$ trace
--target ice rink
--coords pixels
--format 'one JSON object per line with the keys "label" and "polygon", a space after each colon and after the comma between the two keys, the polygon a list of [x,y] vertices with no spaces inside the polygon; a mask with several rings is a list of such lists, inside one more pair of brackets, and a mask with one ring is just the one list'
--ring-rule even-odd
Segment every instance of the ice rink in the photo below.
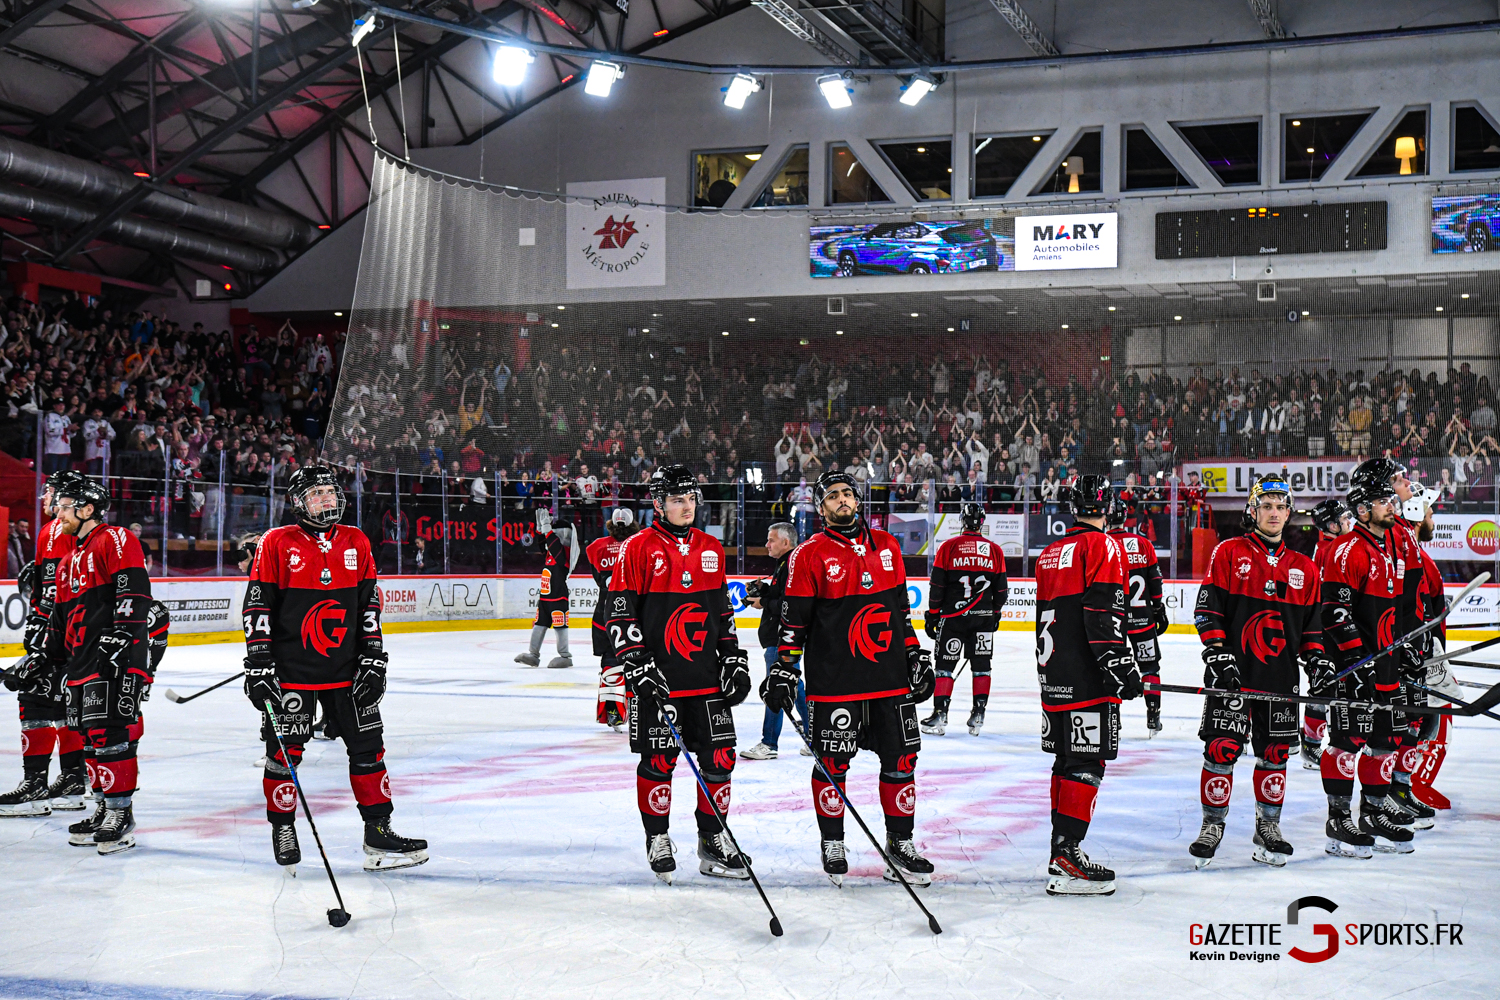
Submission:
{"label": "ice rink", "polygon": [[[301,772],[353,921],[340,931],[325,922],[332,897],[304,819],[298,818],[305,860],[292,880],[273,864],[258,768],[257,718],[235,684],[180,706],[160,693],[194,691],[239,670],[240,645],[177,646],[168,651],[145,715],[137,849],[112,859],[66,844],[65,826],[81,814],[0,821],[0,996],[128,998],[247,997],[1141,997],[1494,997],[1500,993],[1500,723],[1461,719],[1439,785],[1455,802],[1410,854],[1352,861],[1323,854],[1325,801],[1317,775],[1292,763],[1283,827],[1297,854],[1283,870],[1252,863],[1250,761],[1242,760],[1225,843],[1213,867],[1194,872],[1186,847],[1199,829],[1197,698],[1165,695],[1166,732],[1148,742],[1141,702],[1126,705],[1122,754],[1108,769],[1086,850],[1120,874],[1113,898],[1046,897],[1049,758],[1038,750],[1039,715],[1031,636],[999,632],[988,725],[977,739],[961,727],[969,706],[968,672],[959,680],[948,736],[926,738],[918,766],[917,841],[939,870],[923,897],[946,931],[935,938],[901,888],[881,880],[879,858],[850,821],[851,876],[840,891],[820,872],[808,770],[788,729],[777,760],[739,762],[731,820],[787,930],[774,940],[752,886],[700,877],[694,862],[692,771],[678,765],[673,830],[678,849],[678,883],[663,886],[647,869],[627,741],[595,723],[596,667],[586,654],[567,672],[513,664],[524,631],[402,634],[391,637],[391,686],[383,707],[397,831],[431,841],[429,864],[384,876],[361,871],[360,830],[341,743],[312,742]],[[1232,924],[1275,925],[1276,944],[1194,947],[1195,926]],[[14,695],[0,695],[0,777],[8,790],[20,776]],[[1195,638],[1167,636],[1164,681],[1194,684],[1201,674]],[[1372,925],[1462,925],[1459,944],[1394,944]],[[873,756],[855,760],[850,795],[878,833],[881,827]],[[1342,946],[1329,961],[1305,965],[1287,952],[1325,948],[1313,923],[1337,926]],[[757,742],[763,710],[755,695],[735,712],[742,750]],[[1326,896],[1338,911],[1304,910],[1298,926],[1287,926],[1287,905],[1304,896]]]}

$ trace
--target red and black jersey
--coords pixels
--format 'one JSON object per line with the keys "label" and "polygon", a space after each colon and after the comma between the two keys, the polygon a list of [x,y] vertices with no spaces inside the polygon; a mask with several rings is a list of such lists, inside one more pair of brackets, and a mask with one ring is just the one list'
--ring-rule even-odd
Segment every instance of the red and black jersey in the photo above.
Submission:
{"label": "red and black jersey", "polygon": [[599,587],[599,594],[592,617],[592,627],[596,630],[606,629],[608,601],[607,597],[610,586],[610,576],[617,562],[625,541],[608,535],[604,535],[590,543],[585,550],[585,556],[591,573]]}
{"label": "red and black jersey", "polygon": [[97,525],[56,566],[56,600],[50,616],[46,644],[49,659],[67,662],[70,685],[81,684],[96,674],[95,653],[100,635],[115,630],[131,635],[134,643],[128,656],[129,670],[141,673],[150,684],[147,618],[152,598],[140,540],[126,528]]}
{"label": "red and black jersey", "polygon": [[1317,542],[1313,558],[1314,563],[1320,574],[1320,580],[1324,578],[1324,573],[1326,566],[1326,562],[1344,536],[1331,536],[1320,532]]}
{"label": "red and black jersey", "polygon": [[657,522],[626,539],[610,577],[608,625],[616,656],[644,647],[665,677],[673,697],[717,694],[720,690],[719,655],[739,649],[732,608],[727,592],[724,552],[720,541],[693,527],[681,538]]}
{"label": "red and black jersey", "polygon": [[1280,542],[1272,543],[1253,531],[1219,543],[1212,554],[1207,574],[1200,587],[1194,623],[1205,646],[1219,642],[1236,654],[1245,688],[1289,692],[1300,682],[1298,656],[1323,651],[1323,624],[1320,613],[1319,573],[1312,560]]}
{"label": "red and black jersey", "polygon": [[31,613],[49,618],[56,599],[57,574],[60,561],[73,551],[77,543],[76,536],[64,533],[60,520],[54,518],[44,526],[38,536],[35,560],[37,580],[30,598]]}
{"label": "red and black jersey", "polygon": [[1154,542],[1127,528],[1116,528],[1107,532],[1119,545],[1125,560],[1127,573],[1126,628],[1128,633],[1138,640],[1154,637],[1156,627],[1153,608],[1163,602],[1163,579]]}
{"label": "red and black jersey", "polygon": [[1404,635],[1418,627],[1425,619],[1419,600],[1420,584],[1425,571],[1422,562],[1423,554],[1413,529],[1402,519],[1398,517],[1396,524],[1386,531],[1387,548],[1394,562],[1397,574],[1401,581],[1397,601],[1397,621],[1398,635]]}
{"label": "red and black jersey", "polygon": [[[1397,605],[1403,583],[1390,549],[1389,529],[1384,537],[1377,536],[1361,523],[1341,539],[1328,561],[1322,584],[1323,617],[1330,655],[1342,669],[1389,646],[1399,637]],[[1393,691],[1399,687],[1399,661],[1393,653],[1375,659],[1375,684],[1378,690]]]}
{"label": "red and black jersey", "polygon": [[285,689],[320,690],[351,686],[361,652],[382,650],[381,597],[368,537],[354,528],[338,524],[318,535],[297,524],[274,528],[262,537],[250,570],[242,614],[244,633],[253,655],[260,646],[276,665],[277,677]]}
{"label": "red and black jersey", "polygon": [[966,531],[943,542],[935,557],[929,585],[928,617],[979,619],[992,629],[1008,597],[1008,585],[1004,555],[999,545],[984,538],[980,533]]}
{"label": "red and black jersey", "polygon": [[569,546],[564,543],[554,530],[538,536],[543,549],[545,558],[540,582],[539,597],[543,599],[561,599],[569,596],[568,579],[570,568],[570,555]]}
{"label": "red and black jersey", "polygon": [[[1422,561],[1423,573],[1418,585],[1417,609],[1422,622],[1429,621],[1441,614],[1446,606],[1445,588],[1441,573],[1437,565],[1430,555],[1419,546],[1418,551]],[[1446,618],[1435,630],[1435,638],[1441,638],[1446,646]]]}
{"label": "red and black jersey", "polygon": [[852,537],[831,529],[817,533],[796,548],[789,557],[786,587],[782,604],[781,652],[802,657],[808,700],[835,702],[898,696],[910,692],[907,649],[920,644],[912,627],[905,571],[899,543],[892,535],[860,523]]}
{"label": "red and black jersey", "polygon": [[1126,563],[1118,542],[1099,528],[1079,522],[1044,550],[1036,565],[1036,622],[1037,666],[1044,709],[1055,711],[1119,701],[1115,684],[1097,664],[1107,655],[1126,655],[1125,610]]}

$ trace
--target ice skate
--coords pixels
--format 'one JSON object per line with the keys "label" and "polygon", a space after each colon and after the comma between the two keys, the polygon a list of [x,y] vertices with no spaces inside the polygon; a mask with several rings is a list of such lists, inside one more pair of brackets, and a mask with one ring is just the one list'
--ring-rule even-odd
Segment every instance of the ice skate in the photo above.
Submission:
{"label": "ice skate", "polygon": [[1195,869],[1201,869],[1208,866],[1215,854],[1225,832],[1225,825],[1222,819],[1205,816],[1198,837],[1189,845],[1189,852],[1196,860],[1194,865]]}
{"label": "ice skate", "polygon": [[842,887],[844,877],[848,872],[848,864],[845,846],[843,840],[821,840],[821,849],[823,870],[835,886]]}
{"label": "ice skate", "polygon": [[666,833],[660,834],[647,834],[646,843],[648,862],[652,870],[660,880],[669,885],[673,884],[673,874],[676,868],[674,856],[676,847]]}
{"label": "ice skate", "polygon": [[769,746],[763,740],[752,747],[738,754],[741,759],[758,760],[765,760],[776,759],[779,753],[778,748]]}
{"label": "ice skate", "polygon": [[1411,829],[1399,825],[1382,806],[1364,802],[1362,806],[1359,828],[1361,832],[1374,838],[1374,851],[1381,853],[1391,853],[1404,854],[1413,852],[1414,848],[1412,844],[1413,836]]}
{"label": "ice skate", "polygon": [[426,840],[402,837],[391,829],[389,816],[374,822],[366,822],[363,843],[363,847],[366,857],[363,866],[367,871],[390,871],[420,865],[428,861]]}
{"label": "ice skate", "polygon": [[1284,867],[1288,859],[1293,853],[1293,847],[1283,838],[1277,820],[1257,816],[1253,844],[1252,860],[1273,867]]}
{"label": "ice skate", "polygon": [[301,860],[300,847],[293,821],[271,823],[271,839],[276,863],[282,867],[284,874],[288,877],[296,877],[296,866]]}
{"label": "ice skate", "polygon": [[9,817],[37,817],[50,815],[52,809],[45,772],[40,774],[25,776],[15,790],[0,796],[0,816]]}
{"label": "ice skate", "polygon": [[978,736],[983,726],[985,717],[985,708],[976,706],[972,709],[967,722],[968,733],[972,736]]}
{"label": "ice skate", "polygon": [[1396,786],[1394,782],[1388,789],[1387,795],[1380,803],[1382,809],[1395,825],[1406,828],[1414,829],[1417,818],[1415,811],[1406,807],[1396,796]]}
{"label": "ice skate", "polygon": [[1155,705],[1149,704],[1146,706],[1147,718],[1147,732],[1148,740],[1152,738],[1163,730],[1159,704]]}
{"label": "ice skate", "polygon": [[47,791],[53,811],[79,811],[85,808],[85,796],[88,791],[85,773],[81,771],[64,772],[59,774]]}
{"label": "ice skate", "polygon": [[573,667],[573,661],[570,655],[564,654],[556,656],[548,662],[547,667],[550,669],[563,669]]}
{"label": "ice skate", "polygon": [[926,886],[931,884],[934,867],[929,860],[921,856],[911,839],[898,840],[888,835],[886,847],[886,852],[890,862],[885,869],[884,878],[889,881],[896,882],[901,880],[894,868],[898,868],[908,883],[914,886]]}
{"label": "ice skate", "polygon": [[136,826],[131,805],[123,808],[106,808],[104,816],[93,836],[99,855],[106,856],[124,852],[136,846],[134,831]]}
{"label": "ice skate", "polygon": [[931,735],[941,736],[945,735],[948,714],[946,710],[935,709],[929,717],[921,721],[920,726],[922,732]]}
{"label": "ice skate", "polygon": [[1301,758],[1305,769],[1316,770],[1320,769],[1320,762],[1322,750],[1321,745],[1303,738],[1301,745]]}
{"label": "ice skate", "polygon": [[107,808],[102,794],[95,794],[96,808],[92,815],[69,826],[69,844],[73,846],[88,847],[95,846],[94,835],[98,830],[103,821]]}
{"label": "ice skate", "polygon": [[1325,827],[1325,832],[1328,838],[1325,848],[1326,853],[1336,856],[1369,859],[1373,856],[1374,837],[1362,832],[1348,812],[1330,814]]}
{"label": "ice skate", "polygon": [[1414,818],[1410,824],[1414,830],[1433,829],[1436,810],[1416,798],[1412,786],[1400,783],[1392,783],[1389,796]]}
{"label": "ice skate", "polygon": [[1092,862],[1082,850],[1080,842],[1075,840],[1056,839],[1048,869],[1049,878],[1046,890],[1049,895],[1112,895],[1115,891],[1115,873],[1110,869]]}
{"label": "ice skate", "polygon": [[517,654],[514,658],[514,662],[529,667],[535,667],[539,666],[540,662],[539,654],[528,651]]}
{"label": "ice skate", "polygon": [[698,841],[699,870],[702,874],[720,878],[743,880],[749,878],[749,872],[746,866],[752,860],[741,855],[729,834],[723,831],[711,834],[700,831]]}

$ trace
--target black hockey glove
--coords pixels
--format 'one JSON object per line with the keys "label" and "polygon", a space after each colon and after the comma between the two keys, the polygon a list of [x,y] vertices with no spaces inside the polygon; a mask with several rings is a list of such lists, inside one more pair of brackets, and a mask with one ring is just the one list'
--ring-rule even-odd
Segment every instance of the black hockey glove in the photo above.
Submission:
{"label": "black hockey glove", "polygon": [[664,703],[669,699],[670,689],[664,674],[651,658],[650,653],[643,649],[632,649],[623,654],[621,658],[624,666],[627,685],[635,696],[651,700],[659,705]]}
{"label": "black hockey glove", "polygon": [[30,653],[40,653],[45,643],[45,639],[49,618],[40,614],[31,614],[25,619],[23,637],[23,648]]}
{"label": "black hockey glove", "polygon": [[935,687],[935,675],[930,652],[919,646],[909,646],[907,650],[907,658],[912,701],[919,704],[929,699],[933,694]]}
{"label": "black hockey glove", "polygon": [[48,680],[54,668],[40,654],[30,653],[18,660],[10,667],[0,673],[0,680],[8,690],[26,694],[50,694]]}
{"label": "black hockey glove", "polygon": [[1157,636],[1166,634],[1168,632],[1170,623],[1167,610],[1163,602],[1157,601],[1152,606],[1152,616]]}
{"label": "black hockey glove", "polygon": [[351,692],[353,700],[359,708],[368,708],[378,705],[386,690],[386,680],[388,656],[383,652],[367,651],[359,656]]}
{"label": "black hockey glove", "polygon": [[1206,687],[1229,691],[1238,691],[1241,686],[1241,676],[1237,658],[1231,650],[1222,646],[1206,646],[1203,651],[1202,656],[1205,667],[1204,683]]}
{"label": "black hockey glove", "polygon": [[930,609],[924,618],[924,623],[923,628],[924,632],[929,639],[936,641],[938,637],[938,631],[941,620],[940,613],[935,609]]}
{"label": "black hockey glove", "polygon": [[130,665],[129,660],[131,650],[134,644],[134,638],[130,633],[116,629],[105,632],[99,636],[97,648],[97,668],[101,674],[116,682],[123,679]]}
{"label": "black hockey glove", "polygon": [[795,707],[801,674],[795,663],[787,659],[780,659],[769,668],[767,676],[760,686],[759,693],[765,705],[781,715]]}
{"label": "black hockey glove", "polygon": [[264,659],[247,657],[244,662],[245,670],[244,690],[251,703],[259,710],[264,711],[268,699],[278,708],[282,702],[282,689],[276,676],[274,662]]}
{"label": "black hockey glove", "polygon": [[1111,653],[1105,655],[1100,662],[1100,668],[1114,684],[1121,699],[1127,701],[1142,696],[1144,690],[1138,667],[1133,658],[1129,654]]}
{"label": "black hockey glove", "polygon": [[1335,677],[1338,671],[1334,663],[1327,657],[1321,654],[1313,654],[1304,660],[1304,670],[1308,679],[1308,690],[1311,695],[1333,696],[1336,691]]}
{"label": "black hockey glove", "polygon": [[1423,652],[1416,644],[1405,644],[1398,648],[1397,657],[1401,674],[1405,680],[1421,682],[1425,681],[1426,668]]}
{"label": "black hockey glove", "polygon": [[719,657],[720,685],[728,705],[734,707],[744,702],[753,685],[748,668],[748,657],[743,650],[736,648]]}

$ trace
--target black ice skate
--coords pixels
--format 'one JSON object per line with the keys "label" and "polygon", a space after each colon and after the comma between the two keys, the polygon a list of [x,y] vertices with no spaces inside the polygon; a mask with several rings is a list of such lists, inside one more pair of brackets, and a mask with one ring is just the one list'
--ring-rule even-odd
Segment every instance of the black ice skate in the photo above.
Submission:
{"label": "black ice skate", "polygon": [[[1433,829],[1436,811],[1414,797],[1410,785],[1402,783],[1393,783],[1390,787],[1389,798],[1393,800],[1407,813],[1413,817],[1410,824],[1414,830]],[[54,801],[54,808],[58,807]]]}
{"label": "black ice skate", "polygon": [[970,715],[967,721],[967,728],[971,736],[978,736],[983,726],[985,718],[985,708],[980,706],[975,706],[971,711]]}
{"label": "black ice skate", "polygon": [[848,872],[848,864],[845,846],[843,840],[821,840],[821,849],[823,869],[835,886],[842,887],[844,877]]}
{"label": "black ice skate", "polygon": [[38,774],[25,776],[15,790],[0,796],[0,816],[11,817],[37,817],[50,815],[51,809],[49,791],[45,772]]}
{"label": "black ice skate", "polygon": [[607,702],[605,712],[605,724],[615,732],[619,733],[623,732],[623,727],[625,720],[621,714],[616,702]]}
{"label": "black ice skate", "polygon": [[1253,844],[1252,860],[1273,867],[1284,867],[1288,859],[1293,853],[1293,847],[1283,838],[1277,820],[1257,816]]}
{"label": "black ice skate", "polygon": [[1361,832],[1374,837],[1374,851],[1382,853],[1411,853],[1415,850],[1412,844],[1413,836],[1411,829],[1398,825],[1394,818],[1382,806],[1364,802],[1362,806],[1359,828]]}
{"label": "black ice skate", "polygon": [[1196,860],[1194,864],[1195,869],[1202,869],[1210,863],[1224,835],[1225,827],[1223,820],[1211,817],[1205,817],[1197,839],[1190,844],[1189,851]]}
{"label": "black ice skate", "polygon": [[885,869],[884,879],[897,883],[900,879],[894,868],[899,868],[906,881],[913,886],[927,886],[931,884],[934,867],[930,861],[920,855],[911,839],[898,840],[888,834],[886,852],[890,862]]}
{"label": "black ice skate", "polygon": [[750,878],[746,865],[751,860],[742,856],[730,836],[726,832],[706,833],[700,830],[698,837],[699,872],[713,877],[743,880]]}
{"label": "black ice skate", "polygon": [[294,822],[271,823],[272,844],[276,863],[281,866],[288,877],[296,877],[296,866],[302,859]]}
{"label": "black ice skate", "polygon": [[652,870],[660,880],[669,885],[673,883],[673,874],[676,868],[674,856],[675,847],[668,834],[648,834],[646,836],[646,847],[648,862]]}
{"label": "black ice skate", "polygon": [[89,817],[73,824],[68,827],[70,846],[91,847],[95,846],[94,836],[102,824],[107,808],[102,794],[95,793],[96,807],[94,813]]}
{"label": "black ice skate", "polygon": [[1152,705],[1148,703],[1146,707],[1148,739],[1152,738],[1163,730],[1159,704]]}
{"label": "black ice skate", "polygon": [[79,811],[85,808],[84,799],[88,789],[85,771],[63,771],[47,790],[52,810],[58,811]]}
{"label": "black ice skate", "polygon": [[1304,738],[1301,743],[1301,756],[1304,769],[1320,770],[1320,762],[1322,750],[1321,744]]}
{"label": "black ice skate", "polygon": [[389,817],[384,817],[377,821],[365,823],[363,846],[366,856],[363,866],[367,871],[388,871],[421,865],[428,860],[426,840],[398,836],[391,828]]}
{"label": "black ice skate", "polygon": [[930,716],[920,722],[921,731],[930,735],[941,736],[945,734],[948,715],[946,709],[935,709]]}
{"label": "black ice skate", "polygon": [[123,808],[106,808],[104,816],[93,838],[96,845],[98,854],[105,856],[125,852],[137,845],[134,833],[136,826],[131,805]]}
{"label": "black ice skate", "polygon": [[1373,855],[1374,837],[1362,831],[1348,812],[1332,813],[1326,823],[1325,832],[1328,838],[1325,848],[1326,853],[1336,856],[1364,859],[1370,859]]}
{"label": "black ice skate", "polygon": [[1051,860],[1048,867],[1049,880],[1046,890],[1049,895],[1112,895],[1115,891],[1115,873],[1110,869],[1092,862],[1082,850],[1080,841],[1055,838]]}
{"label": "black ice skate", "polygon": [[1393,783],[1388,789],[1387,796],[1379,803],[1382,809],[1395,825],[1409,829],[1414,828],[1417,817],[1416,813],[1404,806],[1394,793],[1396,787]]}

